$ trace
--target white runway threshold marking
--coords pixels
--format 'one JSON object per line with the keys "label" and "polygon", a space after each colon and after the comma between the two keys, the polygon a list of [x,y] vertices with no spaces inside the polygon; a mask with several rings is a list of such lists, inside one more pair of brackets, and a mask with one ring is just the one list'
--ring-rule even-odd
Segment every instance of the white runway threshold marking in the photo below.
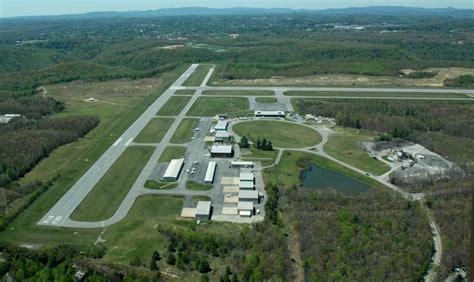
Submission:
{"label": "white runway threshold marking", "polygon": [[119,138],[113,145],[113,146],[117,146],[122,140],[122,138]]}

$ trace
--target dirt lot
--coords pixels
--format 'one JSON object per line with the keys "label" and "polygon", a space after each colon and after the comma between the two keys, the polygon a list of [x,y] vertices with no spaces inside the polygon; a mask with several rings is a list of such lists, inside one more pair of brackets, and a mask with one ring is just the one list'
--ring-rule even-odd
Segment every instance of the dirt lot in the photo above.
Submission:
{"label": "dirt lot", "polygon": [[[232,85],[287,86],[360,86],[391,86],[414,87],[439,87],[443,86],[443,81],[448,78],[454,78],[463,75],[474,75],[474,69],[462,68],[430,68],[423,71],[434,72],[438,74],[432,78],[414,79],[401,77],[387,76],[373,76],[351,75],[322,75],[291,78],[292,77],[278,77],[270,79],[240,80],[222,80],[211,83],[215,85]],[[400,70],[406,74],[413,70]]]}

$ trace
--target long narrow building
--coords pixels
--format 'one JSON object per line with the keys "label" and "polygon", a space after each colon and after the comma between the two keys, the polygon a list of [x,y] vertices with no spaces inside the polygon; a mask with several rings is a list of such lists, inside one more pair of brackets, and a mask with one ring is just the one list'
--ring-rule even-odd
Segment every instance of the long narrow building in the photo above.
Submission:
{"label": "long narrow building", "polygon": [[208,165],[204,181],[207,184],[212,184],[214,181],[215,174],[217,165],[218,164],[214,161],[210,161]]}

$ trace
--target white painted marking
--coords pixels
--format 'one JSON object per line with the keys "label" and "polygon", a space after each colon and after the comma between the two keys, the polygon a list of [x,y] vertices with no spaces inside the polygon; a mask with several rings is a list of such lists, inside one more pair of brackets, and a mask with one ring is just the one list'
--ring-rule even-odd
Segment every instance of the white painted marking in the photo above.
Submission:
{"label": "white painted marking", "polygon": [[128,147],[133,140],[133,138],[131,138],[126,142],[125,146]]}
{"label": "white painted marking", "polygon": [[52,224],[58,224],[59,222],[62,218],[62,216],[58,216],[53,220]]}
{"label": "white painted marking", "polygon": [[43,221],[44,224],[49,224],[52,219],[53,221],[54,216],[48,216],[46,220]]}
{"label": "white painted marking", "polygon": [[117,146],[122,140],[122,138],[120,138],[111,146]]}

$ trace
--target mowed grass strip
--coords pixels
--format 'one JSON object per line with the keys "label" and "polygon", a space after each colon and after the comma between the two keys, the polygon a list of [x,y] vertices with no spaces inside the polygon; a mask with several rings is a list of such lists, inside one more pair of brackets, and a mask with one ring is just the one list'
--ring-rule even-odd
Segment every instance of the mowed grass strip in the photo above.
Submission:
{"label": "mowed grass strip", "polygon": [[274,95],[274,92],[269,90],[207,90],[202,92],[203,95],[220,95],[225,96],[223,95],[234,96],[269,96]]}
{"label": "mowed grass strip", "polygon": [[139,134],[134,140],[134,142],[139,143],[157,143],[161,141],[163,137],[166,133],[173,122],[175,120],[171,118],[153,118]]}
{"label": "mowed grass strip", "polygon": [[283,94],[287,96],[297,96],[320,97],[367,97],[382,98],[386,97],[407,98],[468,98],[468,96],[464,94],[452,93],[429,93],[407,92],[335,92],[303,91],[288,91]]}
{"label": "mowed grass strip", "polygon": [[276,98],[270,97],[259,97],[255,98],[255,100],[257,103],[276,103],[278,100]]}
{"label": "mowed grass strip", "polygon": [[234,113],[246,111],[249,109],[249,102],[247,98],[241,97],[199,97],[196,101],[191,108],[187,114],[189,116],[213,116],[220,113]]}
{"label": "mowed grass strip", "polygon": [[185,81],[182,85],[185,86],[200,86],[202,82],[208,73],[211,68],[211,65],[199,65],[196,69]]}
{"label": "mowed grass strip", "polygon": [[192,97],[184,96],[173,96],[169,98],[169,99],[158,112],[157,115],[162,116],[175,116],[179,114],[190,100],[191,98]]}
{"label": "mowed grass strip", "polygon": [[262,139],[264,138],[272,142],[274,147],[287,148],[300,148],[313,146],[321,142],[322,138],[318,132],[308,127],[288,122],[274,121],[252,121],[248,122],[244,122],[233,125],[233,131],[240,136],[246,136],[255,143],[258,139]]}
{"label": "mowed grass strip", "polygon": [[186,189],[197,191],[203,191],[210,190],[214,188],[214,185],[210,184],[204,184],[198,183],[194,181],[187,181],[186,184]]}
{"label": "mowed grass strip", "polygon": [[187,149],[186,147],[178,146],[168,146],[163,152],[160,157],[158,161],[159,162],[169,162],[173,159],[177,159],[182,158],[185,154]]}
{"label": "mowed grass strip", "polygon": [[177,95],[187,95],[191,96],[195,94],[195,90],[188,90],[184,89],[186,90],[176,90],[174,94]]}
{"label": "mowed grass strip", "polygon": [[171,139],[170,142],[176,144],[183,144],[188,142],[191,141],[191,137],[193,136],[193,131],[198,125],[200,120],[192,118],[187,118],[189,119],[184,119],[178,127]]}
{"label": "mowed grass strip", "polygon": [[364,141],[371,141],[373,136],[369,134],[363,133],[360,131],[346,129],[342,135],[335,135],[330,137],[327,144],[324,147],[326,153],[335,158],[367,172],[377,175],[381,175],[390,170],[390,167],[382,162],[369,156],[367,152],[361,147],[360,143]]}
{"label": "mowed grass strip", "polygon": [[139,146],[135,147],[127,147],[125,151],[100,180],[92,190],[81,203],[71,216],[71,219],[79,221],[100,221],[110,218],[115,212],[121,203],[153,153],[155,149],[154,147]]}

